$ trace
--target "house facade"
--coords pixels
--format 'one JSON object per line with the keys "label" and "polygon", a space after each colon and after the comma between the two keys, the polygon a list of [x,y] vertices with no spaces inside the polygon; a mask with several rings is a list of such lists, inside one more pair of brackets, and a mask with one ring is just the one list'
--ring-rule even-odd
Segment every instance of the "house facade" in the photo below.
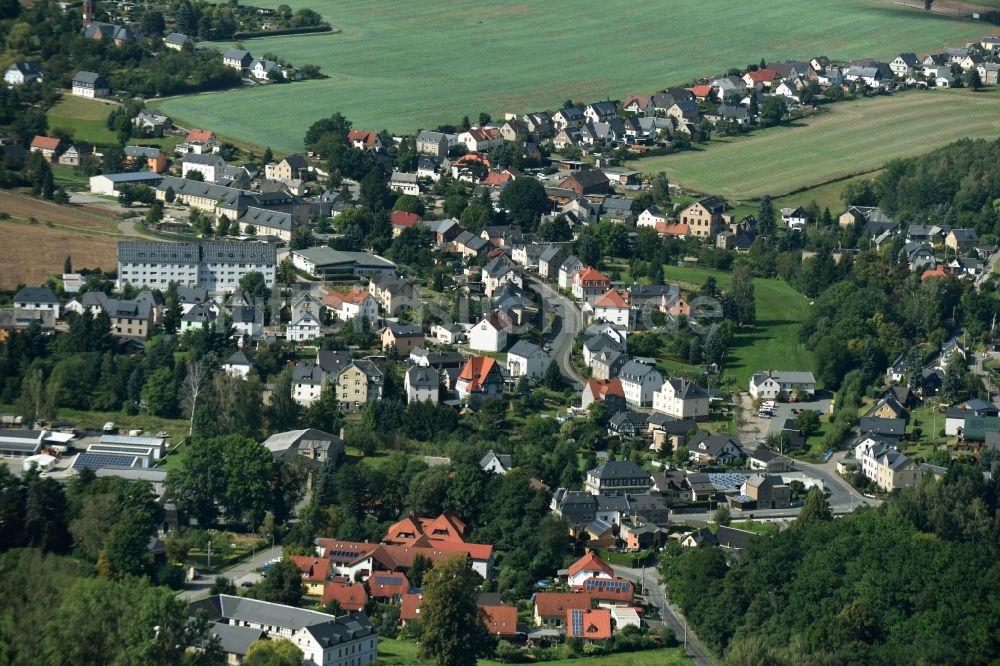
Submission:
{"label": "house facade", "polygon": [[630,406],[639,407],[652,407],[654,393],[663,385],[663,378],[660,372],[651,365],[632,360],[627,362],[621,367],[618,376],[625,394],[626,401]]}
{"label": "house facade", "polygon": [[666,380],[658,390],[654,392],[652,406],[654,410],[679,419],[690,418],[705,418],[709,412],[709,395],[704,389],[685,379],[678,379],[674,378]]}

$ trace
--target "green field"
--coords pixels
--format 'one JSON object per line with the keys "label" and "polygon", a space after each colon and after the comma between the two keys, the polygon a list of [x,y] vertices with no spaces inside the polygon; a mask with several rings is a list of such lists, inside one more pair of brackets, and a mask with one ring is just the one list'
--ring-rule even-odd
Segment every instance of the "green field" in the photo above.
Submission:
{"label": "green field", "polygon": [[966,136],[991,138],[1000,135],[1000,90],[976,93],[965,90],[916,91],[885,97],[830,105],[827,111],[785,127],[756,132],[747,136],[712,141],[705,149],[630,162],[631,167],[647,173],[666,171],[670,180],[694,191],[716,194],[738,200],[785,194],[812,185],[879,168],[890,158],[922,154]]}
{"label": "green field", "polygon": [[[117,144],[117,139],[113,132],[107,129],[106,120],[108,116],[115,107],[110,103],[67,95],[48,111],[48,125],[50,134],[59,129],[71,131],[74,139],[98,144]],[[135,139],[133,143],[171,148],[184,137],[171,136],[160,139]]]}
{"label": "green field", "polygon": [[[616,654],[598,657],[583,657],[575,659],[546,662],[555,665],[563,663],[579,666],[679,666],[692,663],[689,659],[683,656],[681,648],[666,648],[641,652]],[[418,664],[430,665],[432,662],[417,658],[418,645],[415,641],[379,637],[379,663],[388,666],[398,666]],[[500,663],[492,660],[479,660],[477,663],[488,666],[495,666]]]}
{"label": "green field", "polygon": [[[783,281],[778,279],[754,279],[757,319],[757,325],[752,329],[739,332],[733,344],[726,353],[724,361],[724,374],[734,376],[741,387],[746,385],[750,375],[762,369],[789,370],[810,370],[813,366],[813,355],[798,339],[799,326],[808,316],[810,309],[808,300]],[[672,266],[664,266],[664,278],[690,288],[703,284],[709,276],[715,276],[719,289],[728,289],[731,284],[731,274],[707,269]]]}
{"label": "green field", "polygon": [[[185,124],[210,128],[218,133],[283,151],[301,150],[304,131],[311,121],[340,111],[358,127],[408,132],[476,116],[481,110],[495,114],[559,107],[566,98],[587,101],[644,93],[766,59],[808,59],[821,53],[836,59],[895,56],[900,51],[925,51],[983,36],[983,25],[869,0],[781,0],[734,3],[723,0],[675,0],[669,7],[618,0],[579,0],[573,3],[454,0],[443,1],[289,0],[290,8],[310,7],[343,31],[333,34],[274,37],[247,41],[242,45],[256,55],[271,51],[295,65],[318,64],[329,79],[175,98],[159,103],[163,111]],[[286,0],[262,0],[264,6],[274,6]]]}

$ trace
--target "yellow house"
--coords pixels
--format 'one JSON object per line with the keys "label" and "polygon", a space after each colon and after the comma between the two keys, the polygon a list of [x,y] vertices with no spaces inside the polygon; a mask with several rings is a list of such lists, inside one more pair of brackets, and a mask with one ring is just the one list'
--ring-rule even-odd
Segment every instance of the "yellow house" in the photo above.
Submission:
{"label": "yellow house", "polygon": [[324,593],[324,588],[330,576],[330,559],[308,556],[290,556],[289,559],[300,569],[307,595],[322,597]]}
{"label": "yellow house", "polygon": [[680,223],[688,225],[691,236],[699,238],[714,238],[723,227],[731,221],[731,215],[725,214],[726,204],[721,198],[710,196],[704,198],[682,210],[680,214]]}
{"label": "yellow house", "polygon": [[365,359],[356,359],[346,366],[337,374],[336,395],[341,408],[345,410],[355,410],[360,408],[370,401],[382,398],[383,381],[384,377],[382,371],[372,362]]}

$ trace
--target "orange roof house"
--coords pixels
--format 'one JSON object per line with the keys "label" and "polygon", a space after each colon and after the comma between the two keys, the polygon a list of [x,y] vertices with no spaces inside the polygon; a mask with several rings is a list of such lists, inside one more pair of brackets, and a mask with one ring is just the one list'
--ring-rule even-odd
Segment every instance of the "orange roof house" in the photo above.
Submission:
{"label": "orange roof house", "polygon": [[339,309],[340,305],[344,303],[355,305],[359,305],[365,301],[370,295],[368,291],[357,288],[355,288],[345,294],[337,292],[330,292],[324,296],[323,300],[324,304],[333,309]]}
{"label": "orange roof house", "polygon": [[931,278],[935,278],[946,277],[949,273],[948,269],[944,265],[940,265],[935,268],[926,270],[921,274],[921,281],[925,281]]}
{"label": "orange roof house", "polygon": [[409,592],[410,588],[410,584],[406,576],[401,573],[395,573],[375,572],[367,581],[368,586],[371,597],[377,600],[397,599],[401,600],[403,595]]}
{"label": "orange roof house", "polygon": [[610,578],[602,577],[593,577],[583,581],[582,590],[590,594],[593,599],[599,602],[609,603],[617,605],[624,605],[631,604],[634,599],[634,586],[632,582],[622,578],[614,577]]}
{"label": "orange roof house", "polygon": [[629,309],[629,295],[627,291],[619,290],[612,288],[594,302],[595,307]]}
{"label": "orange roof house", "polygon": [[377,147],[381,145],[381,141],[378,133],[366,130],[351,130],[348,134],[348,142],[358,148],[365,149],[369,149]]}
{"label": "orange roof house", "polygon": [[614,577],[614,572],[612,567],[598,557],[592,550],[580,558],[570,566],[567,572],[567,580],[570,586],[577,588],[581,587],[585,580],[597,576],[603,576],[609,578]]}
{"label": "orange roof house", "polygon": [[456,381],[456,387],[460,395],[502,395],[503,385],[503,378],[496,360],[487,356],[475,356],[469,358],[458,377]]}
{"label": "orange roof house", "polygon": [[422,594],[408,593],[403,595],[401,603],[400,617],[404,627],[408,622],[421,619]]}
{"label": "orange roof house", "polygon": [[777,77],[777,73],[774,70],[767,68],[751,72],[747,72],[744,76],[744,80],[751,85],[758,83],[771,82]]}
{"label": "orange roof house", "polygon": [[336,600],[344,611],[351,612],[360,611],[364,609],[367,603],[368,596],[364,586],[357,583],[353,584],[349,584],[341,582],[329,582],[324,588],[322,602],[324,606],[334,600]]}
{"label": "orange roof house", "polygon": [[705,99],[712,95],[714,89],[709,85],[697,85],[690,88],[691,93],[698,99]]}
{"label": "orange roof house", "polygon": [[517,611],[516,607],[504,605],[481,605],[479,606],[484,612],[483,619],[489,633],[504,638],[514,638],[518,635],[517,626]]}
{"label": "orange roof house", "polygon": [[453,511],[448,510],[435,518],[421,517],[415,514],[411,514],[389,527],[386,536],[383,541],[387,544],[406,545],[410,546],[415,545],[423,536],[427,541],[459,543],[464,544],[467,526]]}
{"label": "orange roof house", "polygon": [[587,610],[591,608],[591,595],[583,593],[537,592],[534,596],[534,619],[536,625],[561,626],[566,620],[568,611],[574,609]]}
{"label": "orange roof house", "polygon": [[688,224],[678,223],[673,223],[657,222],[655,226],[657,233],[661,236],[669,236],[683,238],[689,235],[690,231]]}
{"label": "orange roof house", "polygon": [[608,396],[619,397],[624,400],[625,396],[621,381],[617,378],[604,380],[589,379],[586,386],[594,400],[604,401]]}
{"label": "orange roof house", "polygon": [[330,576],[330,567],[331,563],[329,559],[311,556],[289,556],[289,560],[293,562],[299,569],[302,573],[303,582],[305,585],[307,594],[318,596],[324,594],[324,587]]}
{"label": "orange roof house", "polygon": [[50,137],[41,135],[37,135],[32,139],[31,146],[31,150],[52,151],[57,151],[61,143],[60,139],[56,137]]}
{"label": "orange roof house", "polygon": [[612,637],[611,616],[610,611],[605,609],[571,609],[566,612],[566,625],[567,637],[574,637],[589,641],[608,640]]}
{"label": "orange roof house", "polygon": [[213,132],[207,130],[193,129],[188,133],[186,140],[187,143],[199,142],[204,143],[212,143],[216,141],[215,137]]}
{"label": "orange roof house", "polygon": [[422,218],[417,214],[405,211],[393,211],[390,217],[393,236],[397,236],[401,233],[403,229],[414,227],[422,221]]}

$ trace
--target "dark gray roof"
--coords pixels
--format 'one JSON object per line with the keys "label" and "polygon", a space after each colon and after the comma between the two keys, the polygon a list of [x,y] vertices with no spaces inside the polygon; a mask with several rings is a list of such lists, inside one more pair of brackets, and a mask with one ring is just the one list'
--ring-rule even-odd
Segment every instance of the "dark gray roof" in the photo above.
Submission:
{"label": "dark gray roof", "polygon": [[36,303],[59,304],[59,299],[49,286],[41,286],[39,287],[23,287],[17,294],[14,299],[14,304],[27,303]]}
{"label": "dark gray roof", "polygon": [[254,207],[249,207],[244,214],[241,220],[244,224],[252,224],[258,228],[264,228],[277,229],[289,232],[293,232],[301,226],[301,223],[296,217],[289,213]]}
{"label": "dark gray roof", "polygon": [[189,39],[187,35],[180,33],[171,33],[163,39],[164,43],[170,44],[181,45],[185,44]]}
{"label": "dark gray roof", "polygon": [[277,248],[273,243],[209,241],[201,244],[202,261],[213,263],[235,262],[239,263],[270,264],[276,263]]}
{"label": "dark gray roof", "polygon": [[863,434],[873,433],[879,435],[888,435],[897,437],[901,437],[905,431],[906,421],[903,419],[889,419],[874,417],[862,417],[859,422],[859,431]]}
{"label": "dark gray roof", "polygon": [[98,73],[86,71],[79,71],[73,78],[73,84],[80,83],[93,85],[95,88],[99,85],[106,86],[107,84],[104,78]]}
{"label": "dark gray roof", "polygon": [[508,350],[508,356],[513,355],[524,357],[530,357],[542,350],[539,346],[524,340],[520,340]]}
{"label": "dark gray roof", "polygon": [[224,653],[245,656],[253,643],[266,637],[265,631],[248,627],[227,624],[223,622],[214,622],[208,631],[219,638],[220,647]]}
{"label": "dark gray roof", "polygon": [[233,353],[225,362],[226,365],[254,366],[254,361],[247,353],[241,349]]}
{"label": "dark gray roof", "polygon": [[626,381],[640,381],[646,376],[653,372],[658,372],[654,366],[645,364],[634,360],[631,360],[624,364],[619,372],[619,379]]}
{"label": "dark gray roof", "polygon": [[234,48],[228,48],[223,54],[223,58],[226,60],[236,60],[244,62],[252,58],[251,54],[246,51]]}
{"label": "dark gray roof", "polygon": [[389,329],[395,337],[423,337],[424,334],[421,326],[417,324],[407,324],[396,322],[387,322],[385,327]]}
{"label": "dark gray roof", "polygon": [[325,374],[320,366],[310,363],[303,363],[294,365],[292,374],[293,382],[299,384],[305,384],[318,385],[322,383]]}
{"label": "dark gray roof", "polygon": [[600,481],[622,478],[649,478],[649,473],[645,469],[630,461],[606,461],[596,468],[587,473],[593,473]]}
{"label": "dark gray roof", "polygon": [[414,365],[407,369],[406,374],[406,379],[409,386],[416,388],[437,388],[440,384],[440,376],[437,370],[428,366],[418,366]]}
{"label": "dark gray roof", "polygon": [[723,526],[719,526],[716,533],[716,541],[720,547],[735,550],[741,550],[751,538],[757,535],[752,532]]}

